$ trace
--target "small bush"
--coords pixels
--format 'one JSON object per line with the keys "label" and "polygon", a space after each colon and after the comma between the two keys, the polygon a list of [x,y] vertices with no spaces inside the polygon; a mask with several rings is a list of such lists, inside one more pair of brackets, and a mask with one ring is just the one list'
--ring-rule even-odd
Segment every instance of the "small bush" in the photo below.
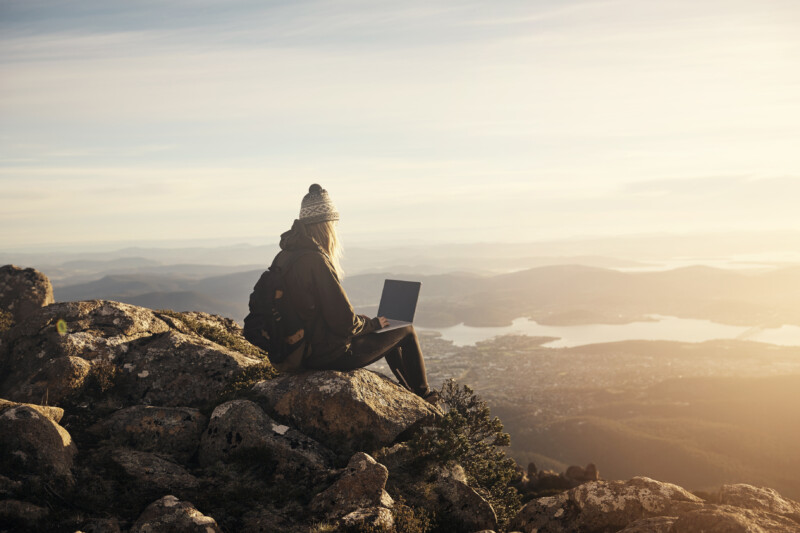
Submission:
{"label": "small bush", "polygon": [[13,315],[9,312],[0,310],[0,332],[5,331],[10,329],[14,326],[14,322]]}
{"label": "small bush", "polygon": [[442,464],[453,462],[460,464],[464,469],[469,483],[488,500],[495,510],[500,525],[504,526],[518,511],[521,505],[520,494],[510,485],[516,473],[515,462],[500,448],[510,445],[510,436],[503,432],[502,422],[496,417],[492,418],[488,406],[466,385],[460,387],[453,379],[444,383],[440,393],[446,412],[432,427],[418,433],[409,443],[416,454],[424,460]]}
{"label": "small bush", "polygon": [[262,359],[266,359],[266,353],[250,343],[240,336],[234,335],[227,331],[222,327],[205,323],[192,318],[184,313],[177,312],[170,310],[159,310],[157,312],[163,315],[180,320],[190,330],[198,335],[229,349],[233,350],[252,357],[256,357]]}

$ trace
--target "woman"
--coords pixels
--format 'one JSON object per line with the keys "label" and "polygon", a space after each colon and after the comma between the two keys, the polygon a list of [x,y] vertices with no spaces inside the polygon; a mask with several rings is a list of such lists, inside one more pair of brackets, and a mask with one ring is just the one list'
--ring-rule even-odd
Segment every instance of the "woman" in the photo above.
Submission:
{"label": "woman", "polygon": [[429,389],[421,350],[413,325],[379,334],[374,332],[389,324],[384,317],[369,318],[355,313],[340,282],[343,273],[340,264],[342,249],[335,229],[339,215],[327,192],[314,183],[302,200],[300,214],[290,230],[281,235],[280,250],[273,264],[282,267],[285,292],[290,307],[306,326],[304,337],[310,348],[301,363],[301,368],[317,370],[350,370],[364,367],[384,357],[401,385],[433,404],[438,400],[438,393]]}

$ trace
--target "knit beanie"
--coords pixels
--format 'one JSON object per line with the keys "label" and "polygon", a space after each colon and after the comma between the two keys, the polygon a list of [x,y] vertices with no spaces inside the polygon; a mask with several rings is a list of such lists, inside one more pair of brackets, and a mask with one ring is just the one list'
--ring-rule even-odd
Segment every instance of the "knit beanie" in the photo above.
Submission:
{"label": "knit beanie", "polygon": [[312,224],[327,221],[339,220],[339,214],[335,207],[326,190],[322,189],[320,185],[316,184],[312,184],[309,188],[309,193],[305,195],[302,201],[299,217],[300,221],[305,224]]}

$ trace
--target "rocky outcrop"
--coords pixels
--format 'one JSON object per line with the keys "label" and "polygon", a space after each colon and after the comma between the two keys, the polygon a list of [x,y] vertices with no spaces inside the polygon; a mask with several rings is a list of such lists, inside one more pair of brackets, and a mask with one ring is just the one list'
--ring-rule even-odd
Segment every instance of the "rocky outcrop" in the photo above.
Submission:
{"label": "rocky outcrop", "polygon": [[256,404],[248,400],[233,400],[222,404],[215,409],[201,441],[199,457],[201,465],[210,465],[215,462],[232,460],[246,453],[264,452],[261,457],[268,458],[280,470],[296,470],[300,469],[308,471],[322,470],[331,465],[333,461],[333,454],[318,443],[292,428],[274,421]]}
{"label": "rocky outcrop", "polygon": [[63,417],[64,413],[63,409],[56,407],[8,401],[8,400],[0,399],[0,414],[6,410],[14,407],[23,405],[37,411],[51,420],[56,423],[59,423]]}
{"label": "rocky outcrop", "polygon": [[680,513],[702,507],[704,501],[680,487],[643,477],[637,477],[627,481],[602,481],[587,483],[556,496],[540,498],[529,502],[513,520],[512,527],[527,533],[537,532],[542,533],[564,531],[569,529],[591,531],[612,531],[621,529],[638,519],[657,516],[676,516]]}
{"label": "rocky outcrop", "polygon": [[263,402],[268,412],[294,426],[307,435],[317,440],[338,453],[349,454],[361,450],[367,451],[391,444],[402,435],[423,421],[434,417],[438,411],[428,403],[379,374],[363,369],[347,372],[323,371],[284,376],[256,384],[252,390]]}
{"label": "rocky outcrop", "polygon": [[710,505],[705,507],[679,514],[671,525],[669,532],[702,532],[747,533],[800,533],[800,524],[782,516],[756,510],[724,505]]}
{"label": "rocky outcrop", "polygon": [[4,474],[15,477],[15,473],[22,477],[32,474],[48,479],[63,481],[68,483],[73,480],[71,470],[77,449],[69,433],[61,426],[35,408],[23,404],[5,409],[0,415],[0,465]]}
{"label": "rocky outcrop", "polygon": [[263,363],[260,359],[226,348],[193,333],[184,333],[171,326],[167,318],[148,309],[110,301],[87,301],[52,304],[35,312],[9,332],[6,339],[5,372],[0,381],[0,395],[15,401],[41,401],[42,394],[55,404],[70,399],[79,401],[88,381],[103,391],[104,405],[120,407],[143,404],[164,406],[199,407],[208,405],[220,394],[226,385],[249,367]]}
{"label": "rocky outcrop", "polygon": [[165,491],[199,487],[199,481],[184,468],[175,462],[151,453],[124,449],[116,449],[111,452],[111,460],[115,464],[140,486],[151,486]]}
{"label": "rocky outcrop", "polygon": [[512,521],[511,527],[526,533],[542,533],[566,531],[623,531],[627,533],[676,533],[704,531],[708,532],[743,533],[769,532],[800,533],[800,523],[768,509],[791,511],[797,503],[748,485],[728,486],[733,488],[723,488],[722,493],[738,495],[729,499],[738,501],[738,506],[706,502],[677,486],[638,476],[628,481],[604,481],[587,483],[556,496],[540,498],[529,502]]}
{"label": "rocky outcrop", "polygon": [[31,268],[22,269],[13,265],[0,266],[0,310],[11,312],[14,322],[19,323],[26,317],[38,309],[54,302],[52,285],[45,275]]}
{"label": "rocky outcrop", "polygon": [[167,495],[147,507],[131,529],[131,533],[152,533],[159,532],[182,533],[221,533],[222,531],[213,518],[206,516],[196,509],[191,503],[180,500],[174,496]]}
{"label": "rocky outcrop", "polygon": [[789,518],[800,524],[800,503],[784,498],[774,489],[754,486],[745,484],[730,484],[721,486],[718,497],[719,503],[742,508],[764,511]]}
{"label": "rocky outcrop", "polygon": [[437,476],[436,487],[436,492],[443,501],[442,510],[464,526],[468,531],[491,530],[496,529],[498,524],[496,513],[489,502],[469,486],[463,469],[459,464],[451,468],[443,468]]}
{"label": "rocky outcrop", "polygon": [[197,452],[201,437],[209,420],[196,409],[183,407],[159,407],[139,405],[119,410],[93,427],[94,433],[114,445],[142,451],[169,455],[182,462],[188,462]]}
{"label": "rocky outcrop", "polygon": [[333,484],[314,498],[310,505],[311,511],[327,513],[329,517],[339,517],[356,510],[377,507],[391,508],[394,502],[385,489],[388,473],[387,468],[376,461],[366,453],[359,452],[352,457],[345,469]]}
{"label": "rocky outcrop", "polygon": [[4,526],[10,526],[14,528],[22,528],[34,530],[44,525],[45,520],[49,513],[48,509],[42,507],[28,502],[11,499],[0,500],[0,523]]}

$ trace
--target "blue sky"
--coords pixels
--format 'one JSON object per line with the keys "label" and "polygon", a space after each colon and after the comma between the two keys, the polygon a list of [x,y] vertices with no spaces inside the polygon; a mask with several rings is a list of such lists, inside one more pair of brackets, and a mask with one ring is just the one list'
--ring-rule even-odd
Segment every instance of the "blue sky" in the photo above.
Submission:
{"label": "blue sky", "polygon": [[345,241],[523,241],[578,236],[662,232],[800,229],[800,77],[800,5],[793,1],[619,1],[366,2],[81,1],[36,2],[0,0],[0,249],[64,243],[200,239],[271,242],[290,225],[310,182],[322,183],[342,211],[341,230]]}

